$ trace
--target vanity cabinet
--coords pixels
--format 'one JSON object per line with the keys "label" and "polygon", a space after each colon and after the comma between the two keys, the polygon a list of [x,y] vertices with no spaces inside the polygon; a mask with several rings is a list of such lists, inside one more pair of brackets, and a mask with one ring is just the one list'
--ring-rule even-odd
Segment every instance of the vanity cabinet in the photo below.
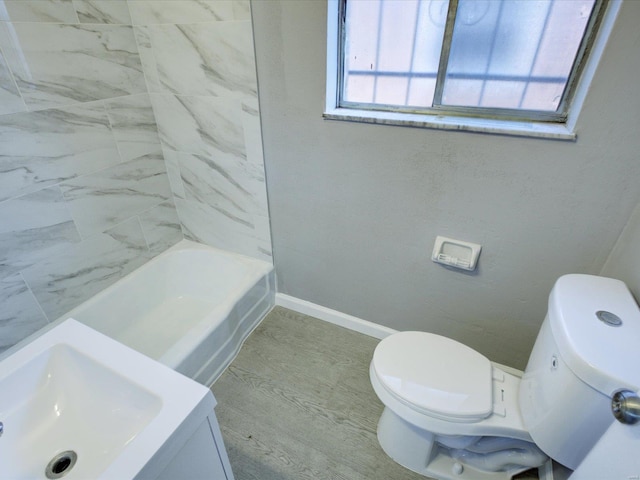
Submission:
{"label": "vanity cabinet", "polygon": [[206,418],[169,463],[159,476],[157,480],[200,480],[204,479],[219,480],[233,480],[233,476],[215,413],[212,411]]}

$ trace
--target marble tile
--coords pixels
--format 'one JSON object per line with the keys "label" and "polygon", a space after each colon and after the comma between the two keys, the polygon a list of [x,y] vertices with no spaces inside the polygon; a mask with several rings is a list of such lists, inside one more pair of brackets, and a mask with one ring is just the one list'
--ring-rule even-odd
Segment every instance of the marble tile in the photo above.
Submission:
{"label": "marble tile", "polygon": [[80,23],[87,24],[118,24],[131,25],[131,19],[126,0],[73,0],[73,4],[77,13]]}
{"label": "marble tile", "polygon": [[107,231],[77,245],[60,247],[48,257],[38,264],[26,269],[22,272],[25,279],[49,319],[54,320],[115,282],[143,264],[150,258],[139,221],[134,217]]}
{"label": "marble tile", "polygon": [[144,92],[146,87],[132,27],[116,25],[77,25],[30,23],[0,23],[0,46],[26,103],[30,110],[35,110]]}
{"label": "marble tile", "polygon": [[254,219],[254,226],[256,238],[258,242],[256,246],[259,255],[265,260],[273,263],[273,251],[271,237],[271,233],[270,218],[259,216]]}
{"label": "marble tile", "polygon": [[105,101],[107,112],[122,160],[126,161],[150,154],[156,155],[161,153],[161,146],[154,114],[148,94],[138,94]]}
{"label": "marble tile", "polygon": [[183,236],[179,218],[173,201],[167,201],[156,206],[140,214],[139,218],[148,247],[152,255],[159,254],[182,239]]}
{"label": "marble tile", "polygon": [[139,55],[145,77],[147,88],[150,93],[162,91],[159,79],[157,66],[149,35],[149,27],[145,26],[136,26],[134,29],[134,34],[137,42]]}
{"label": "marble tile", "polygon": [[250,226],[254,216],[268,216],[264,170],[262,166],[246,162],[243,158],[219,154],[214,157],[207,157],[180,153],[179,158],[179,166],[187,200],[207,204],[232,220]]}
{"label": "marble tile", "polygon": [[155,56],[159,79],[164,90],[183,95],[195,95],[232,96],[257,98],[257,86],[251,22],[222,22],[202,24],[156,25],[149,27],[150,39]]}
{"label": "marble tile", "polygon": [[235,0],[233,3],[233,12],[235,20],[251,20],[251,16],[250,1],[248,0]]}
{"label": "marble tile", "polygon": [[185,199],[186,195],[180,172],[179,161],[180,153],[169,149],[165,149],[163,150],[168,177],[172,192],[175,198]]}
{"label": "marble tile", "polygon": [[178,151],[208,156],[213,156],[220,153],[242,157],[246,156],[244,141],[243,123],[241,102],[235,99],[151,94],[151,98],[161,140],[165,147]]}
{"label": "marble tile", "polygon": [[137,0],[129,0],[129,6],[134,25],[169,24],[179,24],[223,21],[234,20],[244,9],[235,7],[236,0],[153,0],[149,1]]}
{"label": "marble tile", "polygon": [[168,200],[172,196],[162,154],[144,156],[95,173],[76,178],[60,185],[77,227],[83,239],[112,227],[130,217]]}
{"label": "marble tile", "polygon": [[17,88],[16,84],[5,60],[4,55],[0,51],[0,115],[26,111],[26,106]]}
{"label": "marble tile", "polygon": [[0,21],[25,22],[60,23],[78,23],[78,19],[71,0],[6,0],[0,3]]}
{"label": "marble tile", "polygon": [[32,265],[46,257],[52,248],[79,242],[80,238],[59,187],[55,186],[14,199],[0,203],[0,276],[5,276]]}
{"label": "marble tile", "polygon": [[0,116],[0,201],[13,197],[35,191],[54,184],[119,163],[120,159],[106,113],[102,104],[93,104],[84,106]]}
{"label": "marble tile", "polygon": [[268,224],[268,219],[264,217],[256,217],[250,222],[239,222],[231,218],[209,205],[195,201],[176,199],[176,205],[182,224],[185,237],[198,242],[246,255],[266,261],[272,262],[270,234]]}
{"label": "marble tile", "polygon": [[243,101],[242,106],[242,118],[246,151],[247,161],[254,164],[264,166],[264,160],[262,140],[261,122],[258,103],[257,99],[252,99]]}
{"label": "marble tile", "polygon": [[0,313],[0,353],[47,324],[47,320],[39,305],[20,274],[16,274],[11,276],[0,279]]}

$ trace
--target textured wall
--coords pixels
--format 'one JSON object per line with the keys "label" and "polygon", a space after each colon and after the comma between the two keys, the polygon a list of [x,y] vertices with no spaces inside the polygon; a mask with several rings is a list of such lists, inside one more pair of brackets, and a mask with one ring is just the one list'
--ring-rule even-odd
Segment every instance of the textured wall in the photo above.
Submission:
{"label": "textured wall", "polygon": [[[545,314],[548,293],[558,275],[573,272],[598,273],[640,197],[638,152],[640,148],[640,97],[636,93],[640,69],[639,1],[625,2],[579,118],[577,143],[342,122],[323,120],[326,47],[326,1],[276,1],[252,3],[275,258],[279,291],[400,330],[416,329],[443,334],[470,345],[496,361],[523,368]],[[439,234],[483,244],[478,271],[471,275],[450,270],[429,261],[434,239]]]}
{"label": "textured wall", "polygon": [[[21,0],[0,2],[0,352],[109,285],[181,239],[184,231],[189,238],[265,259],[271,258],[256,90],[255,68],[248,1]],[[176,202],[183,221],[177,218]]]}

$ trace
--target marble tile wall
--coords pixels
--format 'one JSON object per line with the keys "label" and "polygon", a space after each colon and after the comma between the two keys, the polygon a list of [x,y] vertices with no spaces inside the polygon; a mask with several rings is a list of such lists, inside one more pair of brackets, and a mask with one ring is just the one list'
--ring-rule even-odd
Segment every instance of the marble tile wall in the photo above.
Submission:
{"label": "marble tile wall", "polygon": [[128,0],[129,7],[144,73],[156,118],[176,206],[185,236],[194,240],[268,261],[272,261],[262,145],[252,27],[248,0],[174,0]]}
{"label": "marble tile wall", "polygon": [[0,352],[105,288],[184,237],[271,262],[271,248],[249,0],[0,0]]}

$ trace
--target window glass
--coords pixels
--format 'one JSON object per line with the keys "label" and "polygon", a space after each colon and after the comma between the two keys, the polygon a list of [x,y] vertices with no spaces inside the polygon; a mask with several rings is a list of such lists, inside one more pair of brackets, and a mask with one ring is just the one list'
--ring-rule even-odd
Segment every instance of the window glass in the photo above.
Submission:
{"label": "window glass", "polygon": [[595,2],[591,0],[554,1],[550,0],[516,0],[502,1],[480,0],[459,0],[442,100],[442,105],[478,106],[483,107],[556,111],[559,105]]}
{"label": "window glass", "polygon": [[353,108],[448,112],[471,114],[480,107],[483,114],[509,116],[509,112],[525,112],[516,116],[536,119],[538,112],[544,119],[561,120],[566,116],[566,99],[587,38],[593,29],[596,7],[602,2],[595,0],[342,0],[343,18],[341,70],[342,74],[339,85],[339,106]]}
{"label": "window glass", "polygon": [[435,0],[430,2],[421,0],[356,0],[347,3],[346,20],[347,29],[344,62],[343,100],[356,103],[368,103],[428,107],[432,106],[449,0]]}

